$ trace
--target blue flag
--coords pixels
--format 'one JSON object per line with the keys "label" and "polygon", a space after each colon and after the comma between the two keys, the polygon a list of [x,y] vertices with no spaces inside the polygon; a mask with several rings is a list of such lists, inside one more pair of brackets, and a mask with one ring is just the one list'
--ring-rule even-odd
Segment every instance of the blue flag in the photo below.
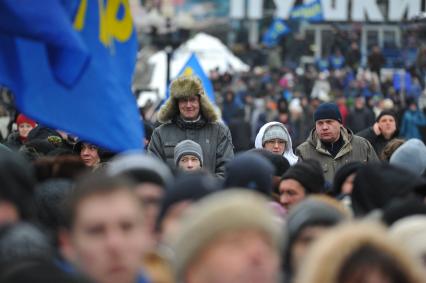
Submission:
{"label": "blue flag", "polygon": [[137,42],[130,11],[128,0],[103,0],[99,1],[87,0],[45,0],[41,1],[27,0],[0,0],[0,84],[10,88],[14,94],[17,108],[30,117],[47,126],[74,134],[83,139],[117,152],[126,150],[143,148],[143,131],[135,99],[131,91],[131,79],[136,59]]}
{"label": "blue flag", "polygon": [[322,11],[321,0],[317,0],[306,4],[299,5],[293,8],[290,14],[290,18],[293,20],[299,19],[302,20],[306,20],[312,22],[319,22],[324,20]]}
{"label": "blue flag", "polygon": [[290,28],[287,26],[283,19],[276,18],[271,24],[267,31],[263,34],[262,41],[263,44],[268,47],[272,47],[277,45],[281,37],[291,32]]}
{"label": "blue flag", "polygon": [[204,72],[199,62],[195,53],[192,53],[190,57],[178,74],[178,78],[180,76],[189,76],[194,75],[198,77],[201,81],[204,88],[204,90],[206,94],[212,103],[215,103],[215,98],[213,86],[210,80],[206,74]]}

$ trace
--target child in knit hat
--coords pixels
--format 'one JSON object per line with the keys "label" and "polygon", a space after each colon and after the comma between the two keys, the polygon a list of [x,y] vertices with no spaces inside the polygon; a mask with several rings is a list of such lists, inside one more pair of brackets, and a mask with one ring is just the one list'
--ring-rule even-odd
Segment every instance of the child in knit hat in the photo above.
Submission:
{"label": "child in knit hat", "polygon": [[176,167],[184,171],[193,171],[200,170],[203,165],[203,154],[201,146],[197,143],[191,140],[183,140],[176,145],[174,151],[174,159]]}

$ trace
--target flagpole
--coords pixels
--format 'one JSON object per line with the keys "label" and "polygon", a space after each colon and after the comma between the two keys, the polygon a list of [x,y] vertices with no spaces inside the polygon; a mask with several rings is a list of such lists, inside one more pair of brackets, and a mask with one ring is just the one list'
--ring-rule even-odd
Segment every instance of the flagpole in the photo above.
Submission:
{"label": "flagpole", "polygon": [[165,47],[166,57],[166,89],[168,89],[170,82],[170,72],[171,66],[170,68],[171,63],[171,59],[173,51],[173,48],[169,45]]}

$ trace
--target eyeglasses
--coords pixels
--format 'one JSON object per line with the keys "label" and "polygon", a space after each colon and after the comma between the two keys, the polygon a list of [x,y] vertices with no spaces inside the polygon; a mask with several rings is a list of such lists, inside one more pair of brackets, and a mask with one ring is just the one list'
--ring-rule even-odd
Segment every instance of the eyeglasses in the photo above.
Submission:
{"label": "eyeglasses", "polygon": [[287,143],[284,140],[280,139],[271,139],[273,140],[269,140],[265,142],[265,144],[274,145],[277,143],[280,145],[283,145]]}

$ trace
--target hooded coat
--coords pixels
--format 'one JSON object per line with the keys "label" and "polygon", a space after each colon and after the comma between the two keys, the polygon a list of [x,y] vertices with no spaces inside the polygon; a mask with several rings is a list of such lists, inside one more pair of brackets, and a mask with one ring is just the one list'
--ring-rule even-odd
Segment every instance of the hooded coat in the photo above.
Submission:
{"label": "hooded coat", "polygon": [[353,132],[348,129],[341,127],[341,131],[340,133],[343,139],[344,144],[334,158],[325,148],[317,136],[315,128],[312,130],[307,140],[296,149],[296,153],[302,160],[309,159],[317,160],[321,164],[326,181],[332,182],[335,174],[338,169],[345,164],[352,161],[371,162],[379,161],[379,160],[371,144],[364,138],[354,135]]}
{"label": "hooded coat", "polygon": [[266,131],[268,128],[274,125],[278,125],[282,126],[285,131],[288,138],[288,142],[286,145],[285,152],[284,150],[283,156],[289,161],[290,165],[294,165],[298,161],[298,157],[293,153],[292,142],[291,137],[288,131],[285,126],[281,123],[277,122],[269,122],[261,127],[256,137],[255,142],[255,148],[263,148],[262,141]]}
{"label": "hooded coat", "polygon": [[392,155],[390,159],[390,164],[400,167],[409,171],[419,176],[421,176],[426,170],[426,147],[424,143],[420,140],[416,139],[410,139],[400,146]]}
{"label": "hooded coat", "polygon": [[351,196],[352,200],[352,205],[355,215],[361,217],[368,214],[374,210],[378,209],[382,209],[391,203],[392,200],[397,199],[403,199],[415,193],[415,189],[425,183],[422,178],[404,169],[398,168],[386,163],[379,163],[375,164],[368,164],[357,171],[357,174],[354,180],[353,189]]}
{"label": "hooded coat", "polygon": [[22,220],[27,220],[33,218],[33,199],[35,182],[36,182],[32,165],[20,155],[17,153],[5,150],[0,150],[0,202],[10,203],[17,208],[19,215]]}
{"label": "hooded coat", "polygon": [[[351,256],[364,247],[370,247],[387,257],[392,259],[408,280],[403,282],[416,283],[425,283],[424,276],[419,265],[409,257],[397,242],[391,240],[388,236],[386,230],[380,226],[369,223],[350,223],[336,228],[332,231],[321,237],[310,249],[309,254],[305,260],[302,272],[298,273],[295,283],[340,283],[339,278],[347,263]],[[365,264],[369,264],[368,258],[365,258]]]}
{"label": "hooded coat", "polygon": [[[153,133],[148,147],[148,151],[165,161],[172,168],[176,167],[174,160],[174,148],[180,141],[188,139],[197,142],[201,147],[203,151],[204,169],[220,177],[224,177],[225,165],[234,155],[231,135],[229,129],[222,123],[220,123],[217,115],[213,107],[205,93],[202,85],[199,79],[195,77],[180,77],[173,82],[170,88],[170,96],[158,113],[158,120],[163,124],[156,128]],[[180,118],[179,113],[178,100],[188,98],[195,95],[199,95],[200,99],[200,119],[195,122],[187,122]]]}

